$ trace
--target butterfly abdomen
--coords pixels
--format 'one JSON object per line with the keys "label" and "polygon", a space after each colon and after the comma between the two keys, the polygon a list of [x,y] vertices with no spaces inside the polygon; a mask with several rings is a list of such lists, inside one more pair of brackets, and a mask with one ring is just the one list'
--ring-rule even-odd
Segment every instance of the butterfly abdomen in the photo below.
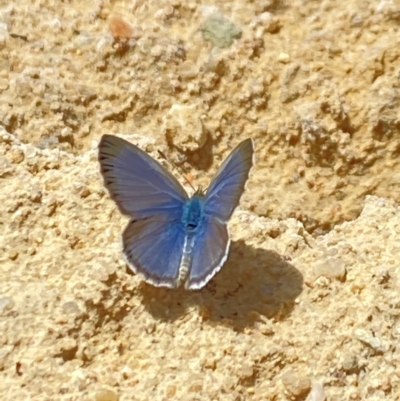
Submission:
{"label": "butterfly abdomen", "polygon": [[201,224],[204,218],[204,195],[195,193],[191,198],[187,200],[183,208],[181,222],[186,232],[181,262],[180,264],[178,282],[181,283],[185,282],[189,273],[192,260],[192,252],[197,232],[201,229]]}

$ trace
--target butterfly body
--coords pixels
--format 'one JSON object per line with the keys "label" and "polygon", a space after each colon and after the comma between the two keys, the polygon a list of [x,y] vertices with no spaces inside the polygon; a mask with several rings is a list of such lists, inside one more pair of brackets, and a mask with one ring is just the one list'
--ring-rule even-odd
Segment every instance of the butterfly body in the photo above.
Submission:
{"label": "butterfly body", "polygon": [[99,145],[99,160],[106,187],[122,213],[129,215],[131,219],[123,233],[123,252],[127,262],[134,272],[142,274],[147,281],[154,285],[175,288],[184,284],[186,289],[201,289],[220,270],[228,255],[230,240],[227,228],[227,222],[238,203],[253,162],[253,144],[251,140],[244,141],[235,148],[223,164],[206,192],[198,190],[190,197],[176,179],[156,161],[139,148],[120,138],[104,134]]}

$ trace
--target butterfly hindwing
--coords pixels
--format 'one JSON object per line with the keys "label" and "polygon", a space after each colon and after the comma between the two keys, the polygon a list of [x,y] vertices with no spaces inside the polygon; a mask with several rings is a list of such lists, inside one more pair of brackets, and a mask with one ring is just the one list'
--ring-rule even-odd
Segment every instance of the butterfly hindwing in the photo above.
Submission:
{"label": "butterfly hindwing", "polygon": [[155,160],[146,153],[134,145],[118,137],[110,135],[103,135],[99,145],[99,160],[106,187],[122,213],[127,214],[136,218],[148,217],[158,213],[180,213],[184,204],[188,198],[187,194],[175,177],[171,174]]}
{"label": "butterfly hindwing", "polygon": [[230,240],[226,224],[215,218],[205,218],[201,223],[197,230],[193,240],[193,245],[191,253],[191,263],[189,271],[189,275],[185,285],[186,289],[199,289],[206,285],[211,278],[219,271],[226,260],[229,250]]}
{"label": "butterfly hindwing", "polygon": [[227,222],[238,204],[241,196],[244,190],[244,187],[249,175],[249,172],[253,164],[253,158],[254,148],[252,139],[247,139],[242,142],[234,149],[221,166],[209,187],[206,194],[204,209],[206,214],[216,217],[222,221]]}
{"label": "butterfly hindwing", "polygon": [[123,233],[123,252],[127,262],[134,272],[142,274],[148,282],[154,285],[174,288],[179,285],[179,273],[185,238],[185,231],[180,220],[169,220],[168,217],[155,216],[144,219],[138,220],[131,220]]}

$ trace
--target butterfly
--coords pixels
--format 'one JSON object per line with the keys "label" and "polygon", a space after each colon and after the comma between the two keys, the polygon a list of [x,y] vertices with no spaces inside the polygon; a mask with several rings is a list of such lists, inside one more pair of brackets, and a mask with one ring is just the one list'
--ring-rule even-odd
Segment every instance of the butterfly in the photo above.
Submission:
{"label": "butterfly", "polygon": [[206,191],[199,189],[190,197],[178,180],[159,163],[140,148],[116,136],[103,135],[99,144],[99,163],[105,186],[121,212],[131,218],[122,235],[123,251],[127,264],[136,273],[141,274],[145,281],[155,286],[174,288],[184,285],[185,289],[194,290],[203,288],[221,268],[227,259],[230,243],[227,224],[241,197],[253,163],[254,146],[252,139],[246,139],[235,148],[223,163]]}

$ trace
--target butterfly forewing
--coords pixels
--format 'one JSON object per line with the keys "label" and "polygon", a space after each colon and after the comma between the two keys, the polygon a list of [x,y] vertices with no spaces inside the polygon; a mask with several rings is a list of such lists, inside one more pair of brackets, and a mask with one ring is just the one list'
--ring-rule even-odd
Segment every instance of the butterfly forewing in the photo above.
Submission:
{"label": "butterfly forewing", "polygon": [[185,238],[185,231],[180,220],[170,220],[166,217],[154,216],[154,217],[138,220],[131,220],[123,233],[123,252],[129,265],[135,273],[139,273],[143,275],[147,281],[157,286],[161,286],[173,288],[179,286],[179,273]]}
{"label": "butterfly forewing", "polygon": [[180,213],[184,204],[188,198],[187,194],[179,182],[165,168],[143,151],[134,145],[120,138],[110,135],[103,135],[99,145],[99,160],[106,187],[122,213],[130,215],[137,219],[152,216],[158,213]]}
{"label": "butterfly forewing", "polygon": [[222,221],[227,222],[238,204],[248,178],[250,170],[253,164],[253,158],[254,148],[252,139],[247,139],[239,144],[231,153],[221,166],[208,189],[206,195],[204,209],[206,214],[216,217]]}

